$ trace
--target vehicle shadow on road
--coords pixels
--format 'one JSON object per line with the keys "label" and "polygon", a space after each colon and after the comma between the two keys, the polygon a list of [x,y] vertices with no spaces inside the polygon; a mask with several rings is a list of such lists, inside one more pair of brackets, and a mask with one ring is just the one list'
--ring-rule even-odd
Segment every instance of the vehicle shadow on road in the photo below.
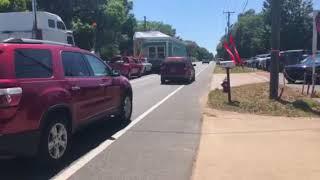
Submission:
{"label": "vehicle shadow on road", "polygon": [[126,123],[119,123],[122,122],[118,119],[112,119],[102,122],[102,121],[95,123],[80,131],[73,136],[73,142],[70,155],[68,156],[67,161],[60,166],[54,169],[50,168],[46,168],[44,165],[41,169],[35,165],[35,160],[33,159],[20,158],[12,159],[0,159],[0,179],[14,179],[35,180],[50,179],[66,167],[79,158],[98,146],[104,141],[109,139],[113,139],[112,136],[113,135],[130,124],[130,122]]}
{"label": "vehicle shadow on road", "polygon": [[188,85],[193,84],[189,82],[175,81],[169,81],[165,83],[160,84],[163,85]]}

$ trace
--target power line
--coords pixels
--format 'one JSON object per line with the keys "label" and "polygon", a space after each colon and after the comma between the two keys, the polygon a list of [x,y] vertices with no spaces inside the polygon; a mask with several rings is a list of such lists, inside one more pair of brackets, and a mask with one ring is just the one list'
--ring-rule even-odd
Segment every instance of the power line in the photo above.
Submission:
{"label": "power line", "polygon": [[246,9],[248,4],[248,0],[246,0],[243,8],[243,13],[244,13]]}

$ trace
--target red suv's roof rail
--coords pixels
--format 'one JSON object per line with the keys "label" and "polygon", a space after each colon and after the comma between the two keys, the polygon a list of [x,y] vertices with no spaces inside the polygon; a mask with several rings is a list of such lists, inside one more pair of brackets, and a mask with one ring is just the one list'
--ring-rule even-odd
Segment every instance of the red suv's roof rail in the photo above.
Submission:
{"label": "red suv's roof rail", "polygon": [[6,43],[21,44],[44,44],[57,45],[73,47],[73,45],[64,43],[57,42],[51,41],[41,40],[33,39],[17,38],[8,38],[10,39],[3,40],[2,43]]}

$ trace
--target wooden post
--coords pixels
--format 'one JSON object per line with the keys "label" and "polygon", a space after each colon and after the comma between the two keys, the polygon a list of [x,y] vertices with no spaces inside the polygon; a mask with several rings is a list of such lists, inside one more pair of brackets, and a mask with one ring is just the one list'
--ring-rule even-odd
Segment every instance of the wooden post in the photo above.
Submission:
{"label": "wooden post", "polygon": [[304,91],[306,83],[306,73],[304,73],[304,79],[302,89],[302,95],[304,95]]}
{"label": "wooden post", "polygon": [[227,75],[228,89],[228,102],[231,103],[232,103],[231,93],[231,89],[230,76],[230,69],[228,66],[226,69]]}

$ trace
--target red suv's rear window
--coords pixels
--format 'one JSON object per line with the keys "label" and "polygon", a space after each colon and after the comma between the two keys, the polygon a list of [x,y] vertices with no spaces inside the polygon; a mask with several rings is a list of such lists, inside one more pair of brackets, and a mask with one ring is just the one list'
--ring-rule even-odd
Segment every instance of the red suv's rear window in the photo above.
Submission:
{"label": "red suv's rear window", "polygon": [[14,51],[15,63],[15,70],[16,78],[48,78],[52,76],[53,75],[52,64],[52,55],[50,51],[49,50],[39,49],[17,49]]}

